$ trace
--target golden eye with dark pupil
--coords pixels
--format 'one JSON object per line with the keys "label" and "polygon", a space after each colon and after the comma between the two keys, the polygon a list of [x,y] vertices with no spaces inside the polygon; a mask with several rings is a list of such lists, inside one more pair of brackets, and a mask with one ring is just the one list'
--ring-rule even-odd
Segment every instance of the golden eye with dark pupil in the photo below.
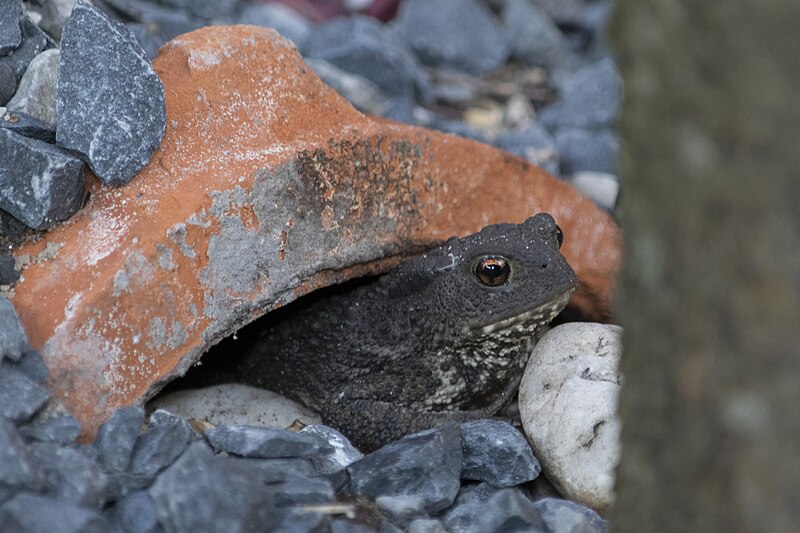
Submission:
{"label": "golden eye with dark pupil", "polygon": [[494,287],[504,284],[509,278],[511,271],[510,263],[505,258],[497,256],[490,256],[482,258],[476,265],[474,271],[476,276],[481,283],[487,286]]}
{"label": "golden eye with dark pupil", "polygon": [[564,237],[563,232],[560,227],[556,224],[556,236],[559,247],[560,248],[563,244]]}

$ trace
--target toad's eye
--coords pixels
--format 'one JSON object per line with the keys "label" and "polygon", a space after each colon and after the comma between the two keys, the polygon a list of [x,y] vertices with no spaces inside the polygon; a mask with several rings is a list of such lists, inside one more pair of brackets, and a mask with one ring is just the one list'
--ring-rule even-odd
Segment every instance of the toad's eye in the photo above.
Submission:
{"label": "toad's eye", "polygon": [[510,263],[506,258],[499,256],[486,256],[481,259],[475,264],[474,273],[478,280],[484,285],[491,287],[499,286],[507,282],[511,272],[511,267]]}
{"label": "toad's eye", "polygon": [[556,236],[559,247],[560,248],[561,247],[563,243],[564,237],[563,233],[561,229],[557,224],[556,226]]}

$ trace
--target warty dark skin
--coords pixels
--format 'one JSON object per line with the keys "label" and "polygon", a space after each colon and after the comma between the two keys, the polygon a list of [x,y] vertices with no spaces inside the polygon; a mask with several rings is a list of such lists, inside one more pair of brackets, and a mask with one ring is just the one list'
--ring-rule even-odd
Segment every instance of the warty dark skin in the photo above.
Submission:
{"label": "warty dark skin", "polygon": [[443,245],[405,263],[376,281],[344,294],[318,300],[311,305],[266,327],[238,360],[234,371],[237,381],[276,391],[320,411],[323,422],[341,431],[363,450],[369,451],[407,434],[441,424],[490,417],[504,407],[515,392],[536,332],[560,312],[577,286],[577,277],[560,253],[561,231],[549,214],[541,213],[520,224],[495,224],[465,238],[452,238]]}

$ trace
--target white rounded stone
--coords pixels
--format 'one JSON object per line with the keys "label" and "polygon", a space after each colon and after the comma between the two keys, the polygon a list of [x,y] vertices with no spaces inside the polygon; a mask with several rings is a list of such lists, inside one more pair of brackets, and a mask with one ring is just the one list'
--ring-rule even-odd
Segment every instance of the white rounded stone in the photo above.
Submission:
{"label": "white rounded stone", "polygon": [[305,424],[320,424],[321,420],[318,414],[289,399],[270,391],[240,384],[222,384],[199,389],[190,389],[177,391],[157,397],[148,404],[148,410],[159,408],[184,417],[204,420],[216,426],[225,425],[253,425],[285,429],[297,419]]}
{"label": "white rounded stone", "polygon": [[524,429],[547,476],[564,496],[601,512],[607,509],[613,501],[614,471],[620,456],[620,421],[617,415],[617,405],[621,379],[618,369],[621,346],[622,327],[592,323],[568,323],[552,329],[536,345],[528,363],[520,386],[519,407]]}

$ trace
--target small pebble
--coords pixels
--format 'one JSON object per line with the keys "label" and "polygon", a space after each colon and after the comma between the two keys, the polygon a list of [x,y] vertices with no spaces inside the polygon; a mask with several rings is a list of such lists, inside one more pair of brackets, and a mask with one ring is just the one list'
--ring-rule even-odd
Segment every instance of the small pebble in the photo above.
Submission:
{"label": "small pebble", "polygon": [[142,48],[124,25],[110,20],[107,16],[84,0],[78,0],[62,35],[61,56],[57,94],[57,143],[63,147],[83,154],[94,172],[108,185],[121,185],[126,183],[149,162],[150,158],[159,145],[164,134],[166,121],[163,85]]}
{"label": "small pebble", "polygon": [[24,351],[19,360],[13,363],[13,366],[35,382],[41,384],[48,378],[48,370],[43,358],[38,351],[28,347]]}
{"label": "small pebble", "polygon": [[588,508],[567,500],[552,498],[545,498],[534,502],[533,506],[537,510],[547,526],[549,531],[555,532],[607,533],[609,524],[595,512]]}
{"label": "small pebble", "polygon": [[461,434],[459,426],[455,424],[449,424],[407,436],[372,453],[347,467],[350,477],[350,489],[352,493],[366,496],[373,499],[381,495],[392,496],[416,495],[422,498],[429,513],[435,513],[450,506],[458,493],[462,459]]}
{"label": "small pebble", "polygon": [[0,106],[4,106],[14,95],[16,91],[17,81],[13,69],[8,65],[6,63],[0,62]]}
{"label": "small pebble", "polygon": [[125,407],[117,410],[99,429],[93,443],[93,447],[97,450],[100,462],[107,472],[121,472],[127,469],[130,462],[132,451],[136,442],[144,421],[144,410],[139,407]]}
{"label": "small pebble", "polygon": [[0,285],[5,285],[12,284],[19,280],[19,274],[15,268],[15,260],[10,254],[2,253],[0,251]]}
{"label": "small pebble", "polygon": [[0,161],[0,208],[8,212],[31,228],[46,229],[74,214],[81,206],[84,190],[84,163],[65,150],[41,141],[23,136],[4,128],[0,128],[0,151],[4,156]]}
{"label": "small pebble", "polygon": [[159,533],[164,531],[158,521],[155,503],[150,495],[145,491],[138,491],[129,494],[115,502],[105,515],[112,527],[116,527],[124,533]]}
{"label": "small pebble", "polygon": [[419,58],[421,62],[432,67],[450,69],[476,74],[482,74],[503,66],[510,52],[509,41],[500,23],[489,9],[479,0],[438,0],[434,2],[427,0],[407,0],[402,3],[396,19],[393,25],[398,34],[405,38]]}
{"label": "small pebble", "polygon": [[615,134],[608,129],[593,131],[577,128],[562,128],[557,131],[555,135],[556,146],[561,158],[561,175],[569,176],[581,171],[589,171],[605,173],[614,175],[618,174],[618,162],[619,144]]}
{"label": "small pebble", "polygon": [[[275,29],[282,35],[292,41],[301,53],[305,53],[305,44],[312,32],[312,24],[298,12],[280,3],[270,3],[266,4],[248,4],[237,17],[237,24],[251,24]],[[314,32],[318,28],[313,28]]]}
{"label": "small pebble", "polygon": [[560,174],[559,155],[553,138],[547,130],[538,123],[535,123],[520,132],[507,132],[499,136],[495,142],[495,146],[518,156],[556,176]]}
{"label": "small pebble", "polygon": [[22,436],[29,441],[52,442],[60,444],[64,446],[74,443],[81,430],[81,426],[80,422],[70,415],[57,415],[42,420],[42,416],[38,417],[28,425],[19,426],[19,431]]}
{"label": "small pebble", "polygon": [[0,531],[29,532],[88,533],[104,533],[109,531],[109,524],[98,512],[84,508],[53,498],[34,494],[20,493],[0,506]]}
{"label": "small pebble", "polygon": [[[42,480],[35,461],[13,423],[0,415],[0,481],[0,486],[9,488],[38,490],[42,485]],[[0,531],[7,531],[1,527]]]}
{"label": "small pebble", "polygon": [[[22,41],[20,45],[12,51],[6,55],[0,55],[0,63],[4,63],[13,70],[16,80],[19,81],[28,67],[29,63],[40,53],[49,48],[55,48],[56,44],[52,39],[30,20],[29,16],[23,15],[18,23],[22,33]],[[14,2],[14,0],[5,0],[5,2]]]}
{"label": "small pebble", "polygon": [[620,186],[618,178],[614,175],[600,172],[578,172],[569,177],[569,182],[576,188],[599,205],[609,210],[614,209],[618,197]]}
{"label": "small pebble", "polygon": [[314,435],[297,433],[285,430],[252,426],[223,426],[211,429],[204,436],[216,450],[230,453],[245,457],[268,458],[295,457],[302,457],[331,452],[332,448],[320,438]]}
{"label": "small pebble", "polygon": [[10,301],[5,296],[0,296],[0,361],[6,358],[16,362],[20,359],[27,348],[27,337],[15,309]]}
{"label": "small pebble", "polygon": [[503,7],[502,14],[503,23],[509,35],[512,57],[523,64],[533,66],[541,66],[549,69],[558,68],[565,68],[576,61],[571,54],[563,35],[551,18],[540,8],[528,0],[508,0]]}
{"label": "small pebble", "polygon": [[22,35],[20,27],[20,19],[22,16],[22,3],[18,0],[0,0],[0,55],[5,55],[18,47],[21,43],[22,39]]}
{"label": "small pebble", "polygon": [[49,442],[38,442],[30,445],[30,452],[45,480],[45,493],[49,496],[56,498],[60,501],[84,507],[94,508],[100,510],[106,501],[109,479],[91,453],[87,454],[83,452],[81,448],[61,446],[57,443]]}
{"label": "small pebble", "polygon": [[407,526],[412,521],[419,518],[427,518],[428,514],[425,508],[425,501],[418,495],[411,495],[389,496],[378,496],[375,500],[375,504],[384,516],[393,524],[402,528]]}
{"label": "small pebble", "polygon": [[49,0],[38,6],[42,15],[42,20],[37,24],[46,32],[56,40],[60,41],[63,28],[68,20],[74,6],[75,0]]}
{"label": "small pebble", "polygon": [[420,518],[411,522],[406,530],[407,533],[447,533],[447,531],[442,523],[436,519],[424,519]]}
{"label": "small pebble", "polygon": [[137,437],[131,452],[128,472],[136,475],[140,475],[152,480],[157,473],[171,464],[186,449],[193,434],[192,430],[182,418],[173,416],[171,420],[163,421],[157,425],[151,424],[149,428]]}
{"label": "small pebble", "polygon": [[163,46],[164,42],[161,38],[154,34],[146,25],[138,23],[126,23],[126,26],[134,36],[136,40],[145,52],[148,58],[152,60],[156,57],[161,46]]}
{"label": "small pebble", "polygon": [[539,475],[541,468],[524,436],[509,424],[503,421],[486,419],[467,422],[461,425],[463,458],[461,475],[462,479],[484,481],[496,487],[508,487],[521,484],[533,480]]}
{"label": "small pebble", "polygon": [[51,144],[55,143],[55,125],[40,120],[26,113],[15,111],[9,111],[5,108],[0,108],[0,128],[5,129],[26,137],[46,142]]}
{"label": "small pebble", "polygon": [[15,95],[6,105],[9,110],[26,113],[46,123],[55,125],[56,121],[56,90],[60,57],[60,52],[57,48],[43,51],[32,60],[21,79]]}
{"label": "small pebble", "polygon": [[545,527],[544,522],[530,500],[517,488],[506,488],[493,493],[486,501],[474,500],[454,506],[448,510],[442,520],[449,531],[457,531],[467,533],[496,533],[538,531],[548,531]]}
{"label": "small pebble", "polygon": [[23,422],[29,420],[46,404],[50,397],[49,390],[32,379],[23,372],[19,370],[8,361],[1,361],[0,366],[0,415],[16,422]]}

